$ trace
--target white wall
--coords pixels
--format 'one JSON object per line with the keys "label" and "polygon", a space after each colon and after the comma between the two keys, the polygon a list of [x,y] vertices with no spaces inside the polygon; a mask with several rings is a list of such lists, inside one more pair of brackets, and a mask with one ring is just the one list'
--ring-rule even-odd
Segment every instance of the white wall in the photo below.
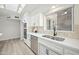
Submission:
{"label": "white wall", "polygon": [[1,37],[0,35],[0,40],[5,40],[9,39],[18,38],[20,37],[20,21],[11,19],[1,18],[0,19],[0,33],[2,33]]}
{"label": "white wall", "polygon": [[74,7],[74,23],[75,25],[79,25],[79,4],[76,4]]}
{"label": "white wall", "polygon": [[21,30],[20,35],[21,33],[20,38],[21,40],[24,39],[24,32],[23,21],[21,19],[20,24],[20,32]]}

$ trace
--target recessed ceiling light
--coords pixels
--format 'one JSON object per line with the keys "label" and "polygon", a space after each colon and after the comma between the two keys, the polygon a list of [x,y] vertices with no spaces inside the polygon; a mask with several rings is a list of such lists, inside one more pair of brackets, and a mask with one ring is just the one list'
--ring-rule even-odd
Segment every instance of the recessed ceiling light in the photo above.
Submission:
{"label": "recessed ceiling light", "polygon": [[52,8],[56,8],[56,6],[52,6]]}

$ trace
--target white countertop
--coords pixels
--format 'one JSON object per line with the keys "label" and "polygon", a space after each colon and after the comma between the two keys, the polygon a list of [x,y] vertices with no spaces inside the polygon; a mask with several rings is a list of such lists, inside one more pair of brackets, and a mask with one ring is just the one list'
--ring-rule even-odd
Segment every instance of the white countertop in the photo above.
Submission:
{"label": "white countertop", "polygon": [[[63,41],[58,41],[47,38],[41,36],[43,35],[47,35],[48,34],[36,33],[29,32],[27,33],[35,36],[36,36],[45,40],[46,40],[57,43],[64,46],[76,49],[77,50],[79,50],[79,40],[77,39],[72,39],[64,37],[66,39]],[[62,36],[58,36],[56,37],[60,37]]]}

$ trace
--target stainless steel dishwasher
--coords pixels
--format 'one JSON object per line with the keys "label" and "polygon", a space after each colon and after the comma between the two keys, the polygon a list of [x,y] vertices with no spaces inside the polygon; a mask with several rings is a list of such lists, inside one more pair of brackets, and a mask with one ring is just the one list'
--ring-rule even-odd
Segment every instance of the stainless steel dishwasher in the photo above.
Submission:
{"label": "stainless steel dishwasher", "polygon": [[38,37],[31,35],[31,48],[35,54],[38,54]]}

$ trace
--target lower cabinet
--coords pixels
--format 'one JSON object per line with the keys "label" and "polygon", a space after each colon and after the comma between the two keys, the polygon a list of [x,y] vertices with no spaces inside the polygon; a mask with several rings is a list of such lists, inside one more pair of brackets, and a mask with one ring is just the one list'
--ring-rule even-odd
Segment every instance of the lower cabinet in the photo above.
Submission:
{"label": "lower cabinet", "polygon": [[31,47],[31,35],[27,33],[27,39],[24,40],[25,43],[30,47]]}
{"label": "lower cabinet", "polygon": [[75,51],[71,49],[64,49],[64,55],[79,55],[79,51]]}
{"label": "lower cabinet", "polygon": [[[48,44],[49,42],[46,42],[42,40],[42,43],[41,42],[40,43],[38,43],[38,55],[79,55],[79,50],[77,50],[73,48],[70,48],[71,47],[59,46],[60,45],[54,44],[54,43],[50,43],[50,44]],[[49,45],[52,45],[51,47],[48,47]],[[44,43],[45,42],[45,43]],[[45,45],[44,44],[45,44]],[[47,45],[46,45],[47,44]]]}
{"label": "lower cabinet", "polygon": [[38,46],[38,55],[47,55],[46,52],[46,47],[39,43]]}
{"label": "lower cabinet", "polygon": [[58,54],[54,51],[50,49],[48,49],[48,55],[60,55]]}
{"label": "lower cabinet", "polygon": [[37,37],[33,35],[28,35],[27,38],[28,38],[26,42],[29,47],[38,55],[79,55],[79,50],[77,49],[72,48],[70,47],[58,45],[58,44],[51,42],[48,41]]}
{"label": "lower cabinet", "polygon": [[38,48],[38,55],[58,55],[56,52],[43,45],[39,43]]}
{"label": "lower cabinet", "polygon": [[[65,47],[67,48],[63,47],[62,46],[63,50],[59,53],[60,48],[59,50],[55,50],[56,48],[55,49],[51,49],[44,45],[40,43],[38,45],[38,55],[79,55],[79,50],[76,50],[72,48],[72,49]],[[63,54],[60,53],[63,52]],[[53,45],[52,47],[54,47]]]}

